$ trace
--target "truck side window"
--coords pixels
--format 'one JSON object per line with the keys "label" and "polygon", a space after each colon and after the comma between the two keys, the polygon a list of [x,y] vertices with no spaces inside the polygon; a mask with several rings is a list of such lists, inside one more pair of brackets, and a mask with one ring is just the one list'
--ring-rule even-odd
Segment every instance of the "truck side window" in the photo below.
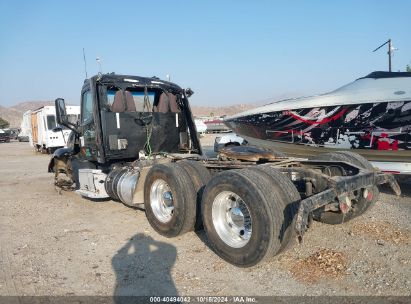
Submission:
{"label": "truck side window", "polygon": [[91,91],[87,91],[83,93],[82,98],[82,124],[84,125],[89,123],[93,121],[92,99],[91,92]]}

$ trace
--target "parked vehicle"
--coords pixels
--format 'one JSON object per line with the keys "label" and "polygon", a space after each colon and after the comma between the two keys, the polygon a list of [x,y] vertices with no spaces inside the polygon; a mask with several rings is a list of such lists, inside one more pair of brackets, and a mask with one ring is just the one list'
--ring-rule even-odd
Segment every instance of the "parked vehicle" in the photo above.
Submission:
{"label": "parked vehicle", "polygon": [[206,131],[208,133],[213,133],[230,132],[230,130],[226,125],[223,120],[219,119],[216,119],[207,121],[204,122],[207,128]]}
{"label": "parked vehicle", "polygon": [[215,152],[219,152],[222,148],[233,146],[238,146],[243,145],[247,143],[247,141],[243,138],[234,133],[229,133],[222,136],[217,136],[215,139],[214,146],[214,150]]}
{"label": "parked vehicle", "polygon": [[0,129],[0,142],[10,142],[10,137],[7,132],[2,129]]}
{"label": "parked vehicle", "polygon": [[[67,128],[61,128],[56,125],[56,113],[55,106],[44,106],[40,108],[26,113],[30,115],[31,129],[31,136],[29,136],[30,144],[38,151],[48,153],[52,153],[57,149],[65,146],[71,131]],[[75,124],[77,122],[80,112],[80,106],[67,106],[67,118],[70,122]]]}
{"label": "parked vehicle", "polygon": [[144,206],[147,219],[151,226],[160,234],[167,237],[175,237],[204,226],[208,241],[216,253],[229,262],[242,267],[252,266],[285,250],[296,236],[301,239],[311,218],[332,224],[342,223],[360,215],[378,200],[378,184],[388,183],[398,195],[400,190],[392,175],[376,172],[365,159],[354,153],[333,153],[324,155],[318,160],[279,158],[269,152],[243,146],[224,149],[224,160],[204,158],[188,100],[193,92],[189,89],[183,89],[176,84],[158,79],[124,75],[107,74],[98,75],[86,80],[81,91],[81,118],[78,126],[69,121],[64,99],[56,99],[57,122],[73,131],[66,148],[56,150],[49,164],[49,171],[54,173],[56,186],[66,189],[75,189],[77,193],[87,198],[109,198],[120,201],[129,206]]}
{"label": "parked vehicle", "polygon": [[20,135],[19,133],[17,140],[18,139],[19,142],[29,142],[30,140],[29,141],[29,136]]}
{"label": "parked vehicle", "polygon": [[18,134],[20,132],[18,128],[6,128],[2,130],[5,132],[6,132],[10,139],[11,140],[17,140]]}
{"label": "parked vehicle", "polygon": [[274,149],[296,157],[303,157],[314,156],[320,153],[339,151],[352,151],[358,153],[371,161],[374,165],[382,170],[411,175],[411,72],[374,72],[334,91],[325,94],[279,101],[229,117],[224,121],[234,132],[243,137],[251,144]]}
{"label": "parked vehicle", "polygon": [[32,142],[31,137],[32,130],[31,127],[31,115],[32,111],[31,110],[27,110],[29,111],[24,112],[21,125],[20,128],[20,133],[19,133],[17,138],[19,142]]}
{"label": "parked vehicle", "polygon": [[197,131],[200,135],[202,135],[206,133],[207,129],[207,125],[201,120],[195,119],[195,123]]}

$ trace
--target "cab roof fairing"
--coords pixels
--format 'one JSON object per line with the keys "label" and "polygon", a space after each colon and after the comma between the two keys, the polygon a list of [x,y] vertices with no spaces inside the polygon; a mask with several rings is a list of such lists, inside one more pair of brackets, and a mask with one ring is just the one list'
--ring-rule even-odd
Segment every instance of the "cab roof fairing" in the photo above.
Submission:
{"label": "cab roof fairing", "polygon": [[113,85],[124,89],[128,87],[143,87],[160,88],[165,90],[174,92],[183,93],[184,91],[181,87],[171,82],[165,81],[155,77],[150,78],[146,77],[135,76],[129,75],[107,74],[101,75],[96,75],[84,81],[84,86],[88,81],[105,85]]}

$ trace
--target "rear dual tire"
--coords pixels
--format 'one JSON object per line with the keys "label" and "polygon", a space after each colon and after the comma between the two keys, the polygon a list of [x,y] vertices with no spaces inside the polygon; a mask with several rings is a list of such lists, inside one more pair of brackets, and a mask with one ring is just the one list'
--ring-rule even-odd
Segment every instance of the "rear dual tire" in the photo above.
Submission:
{"label": "rear dual tire", "polygon": [[[227,261],[240,267],[250,267],[279,253],[287,247],[291,240],[293,235],[295,209],[299,200],[299,194],[290,181],[279,172],[269,167],[256,169],[231,170],[220,173],[213,178],[207,185],[203,195],[202,204],[203,221],[210,245],[218,255]],[[281,186],[288,182],[291,183],[290,187],[292,195],[287,195],[286,189],[282,190]]]}
{"label": "rear dual tire", "polygon": [[152,227],[160,234],[167,237],[174,237],[202,227],[200,202],[203,189],[210,178],[210,174],[206,168],[197,162],[184,160],[176,163],[159,164],[152,167],[148,173],[145,181],[144,190],[144,201],[147,219]]}
{"label": "rear dual tire", "polygon": [[211,175],[209,171],[200,163],[196,161],[183,160],[176,163],[185,170],[190,177],[193,185],[196,196],[196,220],[194,230],[202,230],[203,228],[201,209],[201,201],[204,189],[206,185],[209,181],[211,179]]}
{"label": "rear dual tire", "polygon": [[[157,165],[152,167],[146,177],[144,193],[146,214],[148,221],[157,232],[166,237],[174,237],[193,230],[201,223],[199,219],[202,213],[202,221],[209,242],[214,251],[225,260],[240,267],[250,267],[285,250],[292,240],[294,235],[294,220],[300,197],[298,192],[290,180],[280,172],[268,166],[258,166],[250,169],[236,170],[230,170],[219,173],[210,180],[210,175],[207,169],[197,162],[181,161],[182,162]],[[199,209],[201,199],[201,213]]]}

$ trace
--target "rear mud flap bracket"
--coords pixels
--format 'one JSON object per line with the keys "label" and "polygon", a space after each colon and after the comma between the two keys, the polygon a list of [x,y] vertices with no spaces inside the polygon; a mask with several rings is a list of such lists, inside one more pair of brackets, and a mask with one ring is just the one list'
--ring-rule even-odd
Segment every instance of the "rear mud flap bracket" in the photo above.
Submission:
{"label": "rear mud flap bracket", "polygon": [[370,187],[374,185],[384,184],[387,183],[396,195],[400,195],[401,193],[400,187],[394,177],[390,174],[365,171],[360,171],[360,173],[354,176],[334,177],[329,179],[329,186],[327,190],[321,192],[306,198],[301,201],[296,217],[295,229],[300,243],[308,224],[309,214],[313,211],[335,200],[341,201],[342,198],[348,197],[348,193],[358,189]]}

